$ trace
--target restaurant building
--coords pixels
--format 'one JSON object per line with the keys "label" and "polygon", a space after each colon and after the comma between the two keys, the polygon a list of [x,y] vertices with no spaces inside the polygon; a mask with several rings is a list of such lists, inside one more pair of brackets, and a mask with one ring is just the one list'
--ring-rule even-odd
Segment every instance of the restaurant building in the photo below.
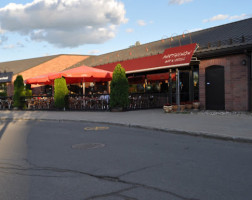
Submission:
{"label": "restaurant building", "polygon": [[[19,66],[15,65],[15,61],[11,62],[10,72],[14,72],[13,81],[18,73],[23,75],[24,79],[43,74],[78,67],[84,65],[106,70],[113,71],[114,67],[119,63],[124,67],[129,81],[131,95],[135,94],[141,97],[156,95],[160,95],[160,105],[167,103],[174,103],[179,104],[186,102],[199,101],[202,109],[236,111],[251,111],[252,91],[252,65],[251,61],[252,55],[252,18],[247,19],[235,22],[190,33],[186,31],[182,34],[171,37],[165,36],[157,41],[141,45],[139,42],[129,48],[97,56],[85,56],[63,55],[52,57],[37,58],[40,60],[46,59],[40,63],[31,65],[22,70],[17,70]],[[0,63],[0,69],[5,70],[6,63]]]}
{"label": "restaurant building", "polygon": [[[169,93],[169,102],[177,102],[199,100],[202,109],[236,111],[251,111],[252,91],[251,93],[252,83],[252,65],[251,61],[252,55],[252,18],[247,19],[215,27],[202,30],[190,33],[185,32],[181,35],[174,37],[164,37],[160,40],[142,45],[138,45],[122,50],[102,55],[95,58],[89,58],[79,64],[84,64],[95,67],[108,70],[112,70],[117,63],[121,63],[126,68],[126,72],[129,78],[137,82],[141,80],[150,83],[158,79],[159,83],[163,86],[160,92],[165,91]],[[179,62],[177,64],[175,56],[194,50],[193,54],[185,58],[181,57],[177,57]],[[175,58],[172,59],[175,63],[169,63],[170,59],[166,60],[168,56]],[[168,89],[162,85],[168,82]],[[161,78],[169,75],[169,79]],[[159,61],[155,60],[159,56]],[[166,64],[161,63],[165,60]],[[189,57],[192,60],[188,61]]]}

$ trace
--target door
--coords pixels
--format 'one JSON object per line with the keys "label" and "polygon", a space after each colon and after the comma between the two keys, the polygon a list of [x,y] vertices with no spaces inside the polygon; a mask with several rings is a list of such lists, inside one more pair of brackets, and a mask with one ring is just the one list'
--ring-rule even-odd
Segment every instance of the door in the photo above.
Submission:
{"label": "door", "polygon": [[225,98],[224,79],[224,67],[222,66],[211,66],[207,68],[206,69],[205,77],[206,97],[206,109],[209,110],[225,110]]}
{"label": "door", "polygon": [[181,71],[180,74],[180,102],[185,102],[189,101],[190,97],[190,83],[189,72],[186,71],[186,72]]}

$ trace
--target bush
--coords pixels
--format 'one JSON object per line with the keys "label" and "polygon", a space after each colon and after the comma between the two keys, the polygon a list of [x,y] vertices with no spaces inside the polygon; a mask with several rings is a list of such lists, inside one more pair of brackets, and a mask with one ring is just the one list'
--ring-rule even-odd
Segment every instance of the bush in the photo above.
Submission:
{"label": "bush", "polygon": [[58,78],[60,79],[55,79],[54,82],[54,101],[56,108],[60,108],[61,109],[65,107],[67,107],[67,102],[65,101],[66,97],[66,94],[67,96],[69,92],[67,87],[66,82],[64,78]]}
{"label": "bush", "polygon": [[15,82],[14,80],[14,96],[13,98],[14,102],[13,106],[18,108],[23,109],[26,107],[25,100],[25,94],[23,78],[21,75],[18,75],[16,78]]}
{"label": "bush", "polygon": [[7,93],[5,92],[0,92],[0,97],[6,97],[7,95]]}
{"label": "bush", "polygon": [[113,77],[111,83],[110,105],[111,108],[118,108],[116,107],[126,108],[129,104],[129,100],[128,98],[129,94],[128,92],[129,88],[128,81],[126,77],[125,70],[119,63],[115,68],[113,73]]}

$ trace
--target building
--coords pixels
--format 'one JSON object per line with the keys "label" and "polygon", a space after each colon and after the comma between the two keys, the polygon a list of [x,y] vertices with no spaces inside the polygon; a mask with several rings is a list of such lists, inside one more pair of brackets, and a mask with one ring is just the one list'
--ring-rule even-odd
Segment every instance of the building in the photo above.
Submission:
{"label": "building", "polygon": [[[0,63],[0,69],[5,71],[14,73],[13,80],[16,74],[21,74],[27,78],[44,73],[85,65],[113,71],[117,63],[121,63],[125,68],[130,84],[138,87],[132,87],[132,91],[139,92],[148,92],[150,88],[156,88],[156,92],[167,93],[167,102],[180,104],[183,101],[190,101],[199,100],[202,109],[206,109],[236,111],[251,111],[252,91],[252,65],[251,61],[252,53],[252,18],[243,20],[190,33],[186,31],[181,35],[166,38],[142,45],[138,44],[125,49],[97,56],[84,56],[64,55],[66,60],[72,60],[56,69],[54,61],[61,56],[40,58],[37,60],[46,59],[40,64],[26,65],[27,68],[18,70],[19,69],[14,60],[11,64],[12,67],[6,68],[6,63]],[[187,57],[182,57],[184,52],[194,51]],[[177,59],[174,64],[174,59],[169,61],[166,58],[172,55]],[[47,71],[44,71],[45,67],[40,67],[46,64]],[[25,61],[17,61],[22,64]],[[33,70],[37,72],[33,75]],[[35,62],[36,60],[30,59]]]}

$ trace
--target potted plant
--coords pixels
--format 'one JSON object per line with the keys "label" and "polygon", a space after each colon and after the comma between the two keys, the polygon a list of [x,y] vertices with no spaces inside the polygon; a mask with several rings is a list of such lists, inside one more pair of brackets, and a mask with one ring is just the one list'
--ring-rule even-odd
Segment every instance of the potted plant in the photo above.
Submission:
{"label": "potted plant", "polygon": [[172,103],[172,108],[173,112],[176,112],[178,109],[178,105],[176,103]]}
{"label": "potted plant", "polygon": [[200,102],[198,100],[194,100],[193,102],[193,106],[194,110],[198,110],[200,106]]}
{"label": "potted plant", "polygon": [[172,112],[172,105],[168,103],[164,105],[163,108],[164,112],[168,113]]}
{"label": "potted plant", "polygon": [[192,102],[191,101],[187,101],[185,104],[186,109],[188,109],[188,110],[192,109]]}
{"label": "potted plant", "polygon": [[186,106],[185,102],[180,102],[180,111],[183,112],[184,111]]}
{"label": "potted plant", "polygon": [[122,110],[127,108],[129,104],[129,95],[128,90],[129,92],[129,86],[128,81],[126,77],[125,69],[119,64],[118,63],[113,72],[113,75],[111,83],[110,105],[111,111],[122,111]]}

